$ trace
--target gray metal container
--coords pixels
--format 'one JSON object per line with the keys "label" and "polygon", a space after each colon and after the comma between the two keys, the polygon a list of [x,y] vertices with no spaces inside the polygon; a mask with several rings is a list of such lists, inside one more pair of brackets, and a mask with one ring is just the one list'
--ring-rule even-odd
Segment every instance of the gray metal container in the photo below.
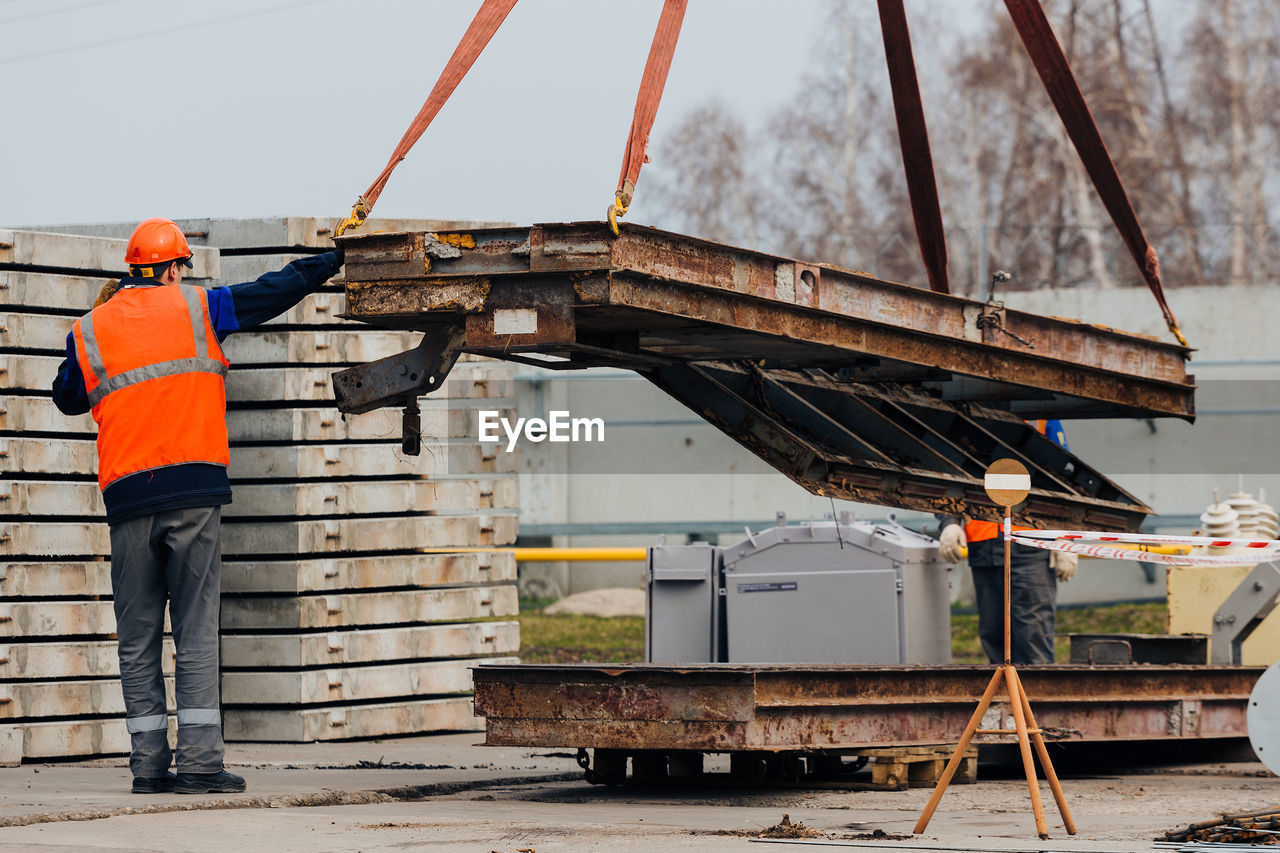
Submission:
{"label": "gray metal container", "polygon": [[646,661],[664,663],[699,663],[718,662],[719,607],[718,602],[718,559],[720,550],[705,543],[683,546],[660,546],[648,549],[646,565],[647,592],[646,613]]}
{"label": "gray metal container", "polygon": [[656,547],[650,550],[647,655],[649,662],[808,663],[950,663],[949,567],[938,558],[938,542],[894,523],[876,525],[840,519],[789,525],[781,514],[775,527],[748,534],[748,540],[726,549],[701,546]]}

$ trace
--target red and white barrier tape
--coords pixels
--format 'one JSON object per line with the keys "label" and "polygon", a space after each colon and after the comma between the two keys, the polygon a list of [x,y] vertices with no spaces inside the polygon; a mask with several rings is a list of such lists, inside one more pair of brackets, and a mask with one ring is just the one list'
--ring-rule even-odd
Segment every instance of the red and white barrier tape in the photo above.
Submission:
{"label": "red and white barrier tape", "polygon": [[1223,547],[1236,547],[1254,549],[1280,549],[1280,540],[1259,539],[1221,538],[1201,536],[1176,536],[1157,534],[1118,533],[1066,530],[1015,530],[1015,536],[1040,539],[1084,540],[1092,542],[1113,542],[1135,544],[1181,545]]}
{"label": "red and white barrier tape", "polygon": [[[1267,561],[1280,557],[1280,548],[1262,551],[1255,550],[1231,555],[1182,555],[1155,553],[1133,549],[1086,543],[1078,540],[1033,538],[1024,534],[1030,531],[1015,531],[1011,541],[1035,548],[1069,552],[1098,558],[1130,560],[1179,566],[1235,566]],[[1181,544],[1177,542],[1159,541],[1164,544]],[[1198,538],[1202,537],[1172,537],[1177,539]]]}

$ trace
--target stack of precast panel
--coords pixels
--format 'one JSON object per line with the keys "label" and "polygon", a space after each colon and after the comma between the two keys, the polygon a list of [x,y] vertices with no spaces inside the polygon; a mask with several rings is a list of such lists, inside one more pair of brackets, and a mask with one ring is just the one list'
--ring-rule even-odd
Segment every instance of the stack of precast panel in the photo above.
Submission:
{"label": "stack of precast panel", "polygon": [[[490,407],[509,415],[514,396],[511,369],[502,363],[469,360],[455,370],[442,397],[422,399],[423,455],[409,458],[400,453],[400,416],[394,409],[344,418],[334,407],[329,376],[336,369],[398,353],[418,343],[413,333],[379,331],[342,322],[342,284],[334,282],[267,325],[229,337],[224,348],[233,365],[227,384],[234,502],[223,509],[222,643],[224,732],[228,741],[308,741],[477,728],[471,710],[470,667],[485,661],[510,661],[519,641],[516,615],[515,562],[510,554],[475,550],[510,544],[516,535],[516,459],[475,441],[476,410]],[[193,246],[222,250],[217,285],[246,282],[329,245],[327,221],[297,217],[265,220],[200,220],[179,222]],[[130,225],[76,226],[77,231],[120,236]],[[432,228],[415,220],[402,227]]]}
{"label": "stack of precast panel", "polygon": [[[22,759],[128,751],[118,667],[110,577],[110,539],[95,475],[95,427],[89,414],[66,417],[53,406],[50,389],[73,321],[91,308],[102,285],[125,272],[123,240],[0,229],[0,764],[14,764]],[[205,284],[219,277],[218,252],[203,247],[195,252],[193,279]],[[172,709],[172,642],[166,635],[164,659]]]}

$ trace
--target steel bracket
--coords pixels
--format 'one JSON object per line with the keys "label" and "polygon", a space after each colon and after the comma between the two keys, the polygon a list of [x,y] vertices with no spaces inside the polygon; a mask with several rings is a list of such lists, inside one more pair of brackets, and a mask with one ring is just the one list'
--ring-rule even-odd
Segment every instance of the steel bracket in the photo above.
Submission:
{"label": "steel bracket", "polygon": [[426,331],[418,345],[412,350],[334,373],[332,379],[338,409],[345,414],[360,414],[384,407],[402,406],[402,450],[406,455],[417,456],[421,451],[420,411],[417,402],[419,396],[442,388],[445,379],[460,355],[466,339],[464,326],[449,326]]}
{"label": "steel bracket", "polygon": [[442,387],[445,378],[456,362],[465,341],[464,329],[460,326],[449,326],[426,331],[415,349],[333,373],[331,377],[338,409],[345,414],[361,414],[380,408],[405,404],[407,398],[413,399]]}
{"label": "steel bracket", "polygon": [[1258,626],[1280,603],[1280,560],[1259,564],[1249,573],[1214,614],[1211,638],[1211,663],[1217,665],[1240,665],[1242,660],[1242,645]]}

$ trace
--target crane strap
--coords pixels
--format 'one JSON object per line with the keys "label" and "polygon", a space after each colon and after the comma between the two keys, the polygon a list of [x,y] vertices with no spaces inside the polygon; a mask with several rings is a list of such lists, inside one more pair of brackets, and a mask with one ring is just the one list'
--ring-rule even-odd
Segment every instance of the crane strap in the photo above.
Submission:
{"label": "crane strap", "polygon": [[1188,344],[1165,297],[1156,250],[1147,240],[1105,144],[1060,45],[1038,0],[1005,0],[1005,5],[1039,75],[1100,197],[1159,306],[1169,329],[1184,347]]}
{"label": "crane strap", "polygon": [[383,170],[365,192],[359,197],[347,219],[340,223],[336,234],[340,236],[349,228],[359,226],[369,214],[394,170],[420,138],[448,99],[453,93],[514,6],[517,0],[484,0],[480,8],[445,67],[427,99],[400,141]]}
{"label": "crane strap", "polygon": [[687,0],[665,0],[641,81],[614,201],[608,209],[608,216],[614,235],[618,233],[616,218],[625,213],[631,202],[643,163],[647,161],[647,146],[670,67],[687,5]]}
{"label": "crane strap", "polygon": [[906,16],[902,0],[878,0],[879,12],[899,136],[916,233],[931,290],[942,293],[950,293],[946,241],[921,96],[914,62]]}

